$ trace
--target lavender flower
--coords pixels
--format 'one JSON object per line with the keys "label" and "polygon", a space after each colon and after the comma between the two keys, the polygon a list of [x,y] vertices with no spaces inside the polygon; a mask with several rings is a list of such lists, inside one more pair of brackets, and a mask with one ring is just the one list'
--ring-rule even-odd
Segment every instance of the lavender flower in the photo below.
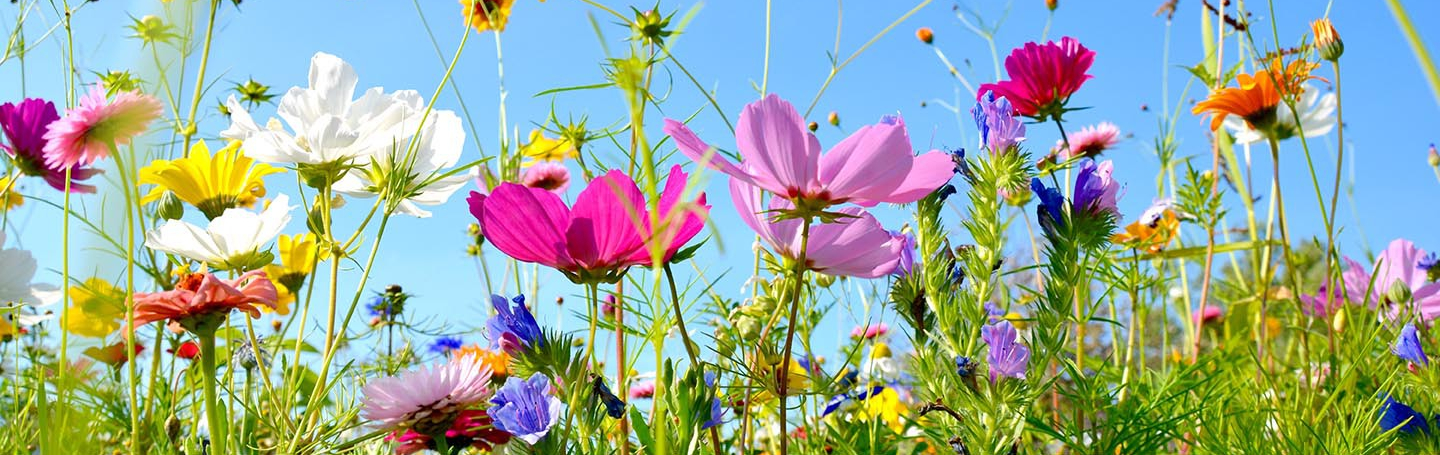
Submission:
{"label": "lavender flower", "polygon": [[1025,346],[1017,342],[1017,333],[1010,321],[1004,321],[998,324],[982,327],[982,339],[990,347],[987,359],[989,365],[991,382],[994,382],[1001,376],[1019,379],[1024,379],[1031,351]]}
{"label": "lavender flower", "polygon": [[503,296],[491,295],[492,305],[497,313],[486,322],[492,349],[500,349],[513,353],[528,348],[543,346],[544,340],[540,329],[534,317],[525,305],[523,296],[516,296],[513,300],[514,306],[510,305]]}
{"label": "lavender flower", "polygon": [[1407,323],[1401,330],[1392,348],[1392,352],[1398,357],[1413,363],[1424,365],[1428,365],[1428,358],[1426,355],[1417,330],[1413,323]]}
{"label": "lavender flower", "polygon": [[550,379],[541,373],[536,373],[524,380],[516,377],[509,377],[491,400],[493,407],[490,411],[495,427],[533,445],[546,436],[552,427],[558,422],[564,406],[560,399],[550,394]]}
{"label": "lavender flower", "polygon": [[991,92],[980,98],[972,110],[980,136],[982,147],[987,147],[991,153],[999,153],[1007,151],[1016,146],[1025,139],[1025,126],[1016,116],[1010,101],[1003,97],[996,97],[995,93]]}
{"label": "lavender flower", "polygon": [[891,275],[900,278],[904,278],[910,275],[916,263],[915,257],[916,251],[916,240],[914,236],[910,234],[897,231],[890,231],[891,236],[900,243],[899,261]]}
{"label": "lavender flower", "polygon": [[1082,166],[1075,183],[1072,213],[1085,213],[1097,215],[1107,213],[1119,217],[1117,203],[1119,184],[1112,178],[1113,164],[1109,159],[1097,165],[1093,160],[1086,160]]}

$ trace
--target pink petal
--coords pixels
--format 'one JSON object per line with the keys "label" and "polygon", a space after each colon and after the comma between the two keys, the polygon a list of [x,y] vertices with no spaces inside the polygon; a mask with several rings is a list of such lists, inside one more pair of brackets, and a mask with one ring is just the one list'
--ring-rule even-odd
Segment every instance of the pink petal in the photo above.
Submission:
{"label": "pink petal", "polygon": [[917,201],[947,183],[955,174],[955,165],[951,156],[947,153],[939,151],[931,151],[914,158],[912,166],[903,181],[885,198],[877,200],[857,200],[855,203],[866,206],[872,206],[880,202],[902,204]]}
{"label": "pink petal", "polygon": [[[706,202],[706,196],[703,192],[699,195],[695,204],[700,212],[690,211],[682,215],[672,215],[672,211],[680,202],[688,177],[678,164],[671,169],[657,207],[658,211],[656,218],[661,224],[666,226],[664,232],[658,233],[655,240],[666,246],[666,251],[662,259],[667,261],[681,248],[703,229],[705,220],[710,207]],[[650,252],[648,247],[643,247],[634,254],[633,259],[643,265],[650,265]]]}
{"label": "pink petal", "polygon": [[569,253],[582,267],[591,270],[632,265],[628,260],[643,243],[641,233],[649,225],[644,196],[630,177],[617,170],[613,170],[590,182],[577,198],[565,236]]}
{"label": "pink petal", "polygon": [[776,194],[786,197],[793,197],[818,187],[817,175],[819,166],[820,148],[817,138],[807,130],[804,120],[792,105],[778,96],[773,94],[746,106],[737,122],[735,136],[746,169],[753,176],[756,184]]}
{"label": "pink petal", "polygon": [[843,219],[839,222],[812,225],[810,239],[807,249],[807,260],[815,270],[828,274],[872,278],[887,275],[898,265],[901,243],[892,241],[892,237],[871,214],[857,207],[846,207],[839,212],[857,217]]}
{"label": "pink petal", "polygon": [[822,186],[832,200],[840,201],[857,200],[886,200],[896,187],[900,185],[911,171],[913,157],[909,139],[903,124],[880,124],[864,126],[837,144],[821,157],[819,172]]}
{"label": "pink petal", "polygon": [[1402,282],[1411,289],[1417,289],[1427,281],[1425,271],[1418,268],[1417,264],[1420,258],[1424,256],[1425,252],[1417,248],[1414,243],[1404,239],[1396,239],[1389,244],[1386,249],[1380,256],[1380,265],[1376,275],[1375,287],[1382,295],[1389,290],[1397,280]]}
{"label": "pink petal", "polygon": [[701,139],[683,123],[667,118],[664,123],[663,131],[674,139],[677,146],[681,152],[694,161],[712,169],[718,170],[734,178],[738,178],[753,183],[754,179],[745,171],[726,158],[724,154],[720,153]]}
{"label": "pink petal", "polygon": [[566,251],[565,229],[570,223],[571,213],[559,197],[551,192],[507,182],[496,187],[489,197],[473,191],[468,199],[472,214],[480,221],[482,232],[488,241],[501,251],[518,261],[536,263],[563,270],[574,269],[574,261]]}
{"label": "pink petal", "polygon": [[[772,223],[763,203],[763,193],[760,188],[741,181],[737,179],[731,179],[730,184],[731,198],[742,221],[758,234],[760,238],[780,255],[789,257],[793,256],[794,250],[789,244],[791,238],[798,228],[799,220],[788,220]],[[779,198],[772,198],[771,209],[785,200]]]}

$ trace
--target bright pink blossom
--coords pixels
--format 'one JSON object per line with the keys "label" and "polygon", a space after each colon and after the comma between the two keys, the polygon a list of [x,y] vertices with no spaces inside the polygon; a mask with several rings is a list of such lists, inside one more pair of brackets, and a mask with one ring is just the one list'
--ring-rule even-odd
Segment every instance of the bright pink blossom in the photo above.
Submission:
{"label": "bright pink blossom", "polygon": [[649,399],[654,396],[656,389],[656,384],[652,381],[641,381],[630,386],[628,392],[628,396],[630,400],[643,399]]}
{"label": "bright pink blossom", "polygon": [[954,165],[949,155],[939,151],[931,151],[915,157],[903,120],[889,115],[879,123],[862,127],[822,155],[818,139],[807,129],[805,121],[789,102],[772,94],[746,106],[736,126],[735,135],[742,161],[737,165],[718,153],[681,122],[667,119],[663,130],[675,139],[680,150],[693,160],[725,173],[734,178],[789,199],[803,199],[832,204],[851,202],[867,207],[883,202],[906,203],[918,200],[942,185],[953,176]]}
{"label": "bright pink blossom", "polygon": [[851,336],[853,338],[859,338],[872,339],[887,334],[890,329],[888,325],[884,323],[879,323],[877,324],[869,324],[862,326],[857,326],[852,329]]}
{"label": "bright pink blossom", "polygon": [[[0,144],[0,149],[4,149],[11,157],[19,171],[25,175],[43,178],[49,186],[63,192],[66,187],[64,167],[47,165],[44,152],[47,142],[44,137],[50,124],[60,119],[53,102],[29,97],[18,104],[6,103],[0,106],[0,125],[8,144]],[[100,170],[81,166],[71,168],[70,191],[74,193],[94,193],[97,187],[79,183],[100,173]]]}
{"label": "bright pink blossom", "polygon": [[570,183],[570,172],[562,163],[550,162],[539,162],[525,170],[521,178],[523,185],[527,187],[543,189],[558,194],[564,194]]}
{"label": "bright pink blossom", "polygon": [[1057,140],[1054,150],[1060,159],[1067,160],[1077,157],[1095,157],[1118,144],[1120,137],[1120,130],[1111,122],[1102,122],[1095,125],[1087,126],[1068,136],[1070,147],[1066,150],[1064,139]]}
{"label": "bright pink blossom", "polygon": [[89,93],[81,98],[79,105],[67,111],[65,117],[50,124],[44,138],[47,142],[44,149],[46,167],[54,169],[70,168],[79,165],[87,165],[108,156],[111,148],[130,143],[133,137],[145,131],[150,123],[161,116],[164,107],[154,97],[134,91],[121,91],[113,99],[107,100],[105,90],[97,84]]}
{"label": "bright pink blossom", "polygon": [[502,183],[488,196],[473,191],[468,200],[471,212],[479,221],[485,238],[498,249],[516,260],[540,264],[560,270],[576,281],[612,281],[619,278],[616,274],[633,265],[651,265],[651,255],[648,246],[652,243],[664,246],[662,260],[667,261],[702,229],[709,207],[702,192],[693,204],[680,205],[687,176],[677,165],[673,167],[660,196],[655,217],[662,229],[655,229],[643,194],[629,176],[615,169],[595,179],[578,195],[573,208],[566,207],[560,197],[552,192],[511,183]]}
{"label": "bright pink blossom", "polygon": [[[832,275],[874,278],[889,274],[899,263],[903,241],[896,240],[874,217],[862,208],[851,206],[836,211],[846,216],[833,223],[812,224],[806,248],[806,265],[812,270]],[[801,243],[802,223],[800,219],[771,220],[771,214],[779,210],[787,210],[794,207],[789,201],[779,197],[772,197],[766,205],[761,189],[736,178],[730,180],[731,196],[742,219],[774,252],[792,260],[797,259]]]}
{"label": "bright pink blossom", "polygon": [[[1410,311],[1427,321],[1440,316],[1440,283],[1429,283],[1426,270],[1418,266],[1420,259],[1426,257],[1426,252],[1407,240],[1397,239],[1390,243],[1377,259],[1376,267],[1366,267],[1349,258],[1345,258],[1347,267],[1342,276],[1348,297],[1351,301],[1363,304],[1370,308],[1388,310],[1388,317],[1399,317],[1402,311]],[[1409,302],[1394,301],[1396,290],[1408,291]]]}
{"label": "bright pink blossom", "polygon": [[1042,120],[1061,114],[1069,98],[1092,76],[1086,73],[1094,61],[1095,53],[1082,45],[1074,38],[1064,36],[1058,44],[1052,41],[1042,44],[1031,42],[1013,50],[1004,63],[1010,79],[992,83],[983,84],[978,88],[977,99],[990,91],[1009,100],[1020,114]]}

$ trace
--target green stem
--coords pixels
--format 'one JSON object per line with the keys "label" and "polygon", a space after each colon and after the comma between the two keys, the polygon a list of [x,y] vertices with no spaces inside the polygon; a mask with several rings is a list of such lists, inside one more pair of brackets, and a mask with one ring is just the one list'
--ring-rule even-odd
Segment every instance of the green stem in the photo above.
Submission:
{"label": "green stem", "polygon": [[[685,318],[680,303],[678,292],[670,265],[666,263],[663,267],[664,274],[669,288],[673,311],[674,311],[678,329],[681,335],[682,341],[685,345],[687,354],[693,368],[701,365],[699,357],[698,347],[690,338],[685,322]],[[711,442],[715,455],[722,455],[718,431],[716,427],[711,427],[709,431]]]}
{"label": "green stem", "polygon": [[211,436],[210,453],[216,455],[225,455],[228,451],[227,439],[226,435],[228,422],[225,416],[224,408],[217,406],[218,400],[216,394],[216,358],[215,335],[214,330],[210,329],[201,333],[196,334],[200,341],[202,367],[203,393],[208,424]]}
{"label": "green stem", "polygon": [[191,147],[191,140],[198,130],[195,121],[205,85],[205,78],[211,47],[216,17],[220,6],[220,0],[211,0],[210,8],[201,59],[198,69],[195,87],[187,120],[183,132],[184,139],[182,156],[187,156]]}
{"label": "green stem", "polygon": [[1395,18],[1416,57],[1420,67],[1427,80],[1438,103],[1440,103],[1440,71],[1432,59],[1423,41],[1416,30],[1405,9],[1398,0],[1387,0],[1387,5]]}
{"label": "green stem", "polygon": [[787,422],[786,407],[789,389],[788,381],[794,336],[798,323],[796,319],[804,286],[805,273],[808,268],[807,260],[808,238],[810,234],[812,220],[811,216],[805,216],[802,226],[801,241],[793,270],[795,284],[792,290],[791,300],[783,355],[779,363],[777,376],[780,400],[778,412],[779,418],[779,425],[780,455],[788,455],[788,434],[786,430]]}
{"label": "green stem", "polygon": [[[1340,280],[1334,278],[1333,274],[1338,265],[1338,250],[1334,242],[1334,226],[1336,222],[1336,212],[1343,168],[1344,148],[1343,112],[1341,90],[1341,75],[1339,62],[1336,60],[1332,62],[1335,76],[1336,110],[1337,154],[1334,180],[1330,205],[1327,229],[1327,252],[1325,277],[1323,283],[1327,286],[1322,298],[1326,299],[1326,307],[1329,308],[1329,299],[1333,293],[1329,288],[1338,284]],[[1335,356],[1336,350],[1334,331],[1331,324],[1326,324],[1329,353],[1332,358]]]}

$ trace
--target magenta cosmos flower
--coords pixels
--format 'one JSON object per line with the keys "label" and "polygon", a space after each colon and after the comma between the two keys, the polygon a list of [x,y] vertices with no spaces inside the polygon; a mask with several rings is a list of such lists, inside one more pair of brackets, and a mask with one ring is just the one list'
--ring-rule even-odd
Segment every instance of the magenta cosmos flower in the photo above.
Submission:
{"label": "magenta cosmos flower", "polygon": [[983,84],[978,88],[977,99],[992,91],[998,96],[1008,99],[1022,115],[1044,121],[1049,117],[1062,115],[1068,98],[1093,76],[1086,73],[1094,61],[1095,53],[1082,45],[1075,38],[1065,37],[1058,43],[1051,41],[1044,44],[1031,42],[1013,50],[1006,59],[1005,66],[1010,79],[992,83]]}
{"label": "magenta cosmos flower", "polygon": [[362,389],[364,396],[361,413],[364,418],[373,422],[375,427],[386,430],[413,429],[422,434],[432,435],[450,428],[461,412],[483,403],[490,393],[488,385],[492,370],[475,362],[472,356],[459,356],[444,364],[405,372],[398,375],[371,380]]}
{"label": "magenta cosmos flower", "polygon": [[[896,268],[900,260],[903,242],[886,231],[874,217],[862,208],[850,206],[837,211],[847,216],[833,222],[812,225],[806,249],[806,265],[811,270],[832,275],[874,278],[886,275]],[[792,260],[797,259],[801,243],[802,220],[793,218],[772,222],[770,214],[794,207],[788,200],[773,196],[766,205],[763,191],[736,178],[730,180],[731,196],[742,219],[774,252]]]}
{"label": "magenta cosmos flower", "polygon": [[736,140],[742,161],[737,165],[716,152],[682,123],[667,119],[663,130],[675,139],[680,150],[693,160],[725,173],[736,179],[789,199],[819,202],[821,206],[849,202],[871,207],[881,202],[906,203],[916,201],[947,182],[953,176],[954,165],[949,155],[940,151],[931,151],[915,157],[902,119],[887,115],[880,123],[864,126],[822,155],[819,143],[795,108],[777,95],[772,94],[746,106],[739,118],[735,132]]}
{"label": "magenta cosmos flower", "polygon": [[79,105],[69,110],[64,118],[50,124],[44,138],[47,142],[44,150],[47,167],[62,169],[79,165],[86,165],[107,157],[112,147],[128,144],[134,136],[144,132],[152,121],[160,117],[163,107],[156,98],[134,91],[124,91],[117,94],[113,99],[107,100],[105,91],[98,83],[89,93],[81,98]]}
{"label": "magenta cosmos flower", "polygon": [[516,260],[540,264],[560,270],[577,283],[614,282],[626,268],[635,265],[651,266],[650,242],[665,246],[661,261],[667,261],[702,229],[709,207],[702,192],[695,203],[680,207],[687,176],[678,166],[673,166],[660,197],[656,217],[664,227],[661,232],[655,232],[644,196],[631,178],[615,169],[593,180],[578,196],[573,208],[568,208],[559,196],[547,190],[502,182],[489,196],[473,191],[468,199],[471,212],[479,221],[484,237],[498,249]]}
{"label": "magenta cosmos flower", "polygon": [[[1428,321],[1440,316],[1440,283],[1430,283],[1427,277],[1427,271],[1417,265],[1427,253],[1407,240],[1395,239],[1379,257],[1375,267],[1366,267],[1346,256],[1347,267],[1342,276],[1348,299],[1374,309],[1384,309],[1390,312],[1386,315],[1391,318],[1401,316],[1402,312],[1410,311]],[[1395,301],[1396,296],[1408,294],[1408,301]],[[1372,277],[1371,270],[1376,271]]]}
{"label": "magenta cosmos flower", "polygon": [[1068,160],[1079,157],[1095,157],[1118,144],[1120,137],[1120,131],[1113,123],[1103,122],[1095,125],[1087,126],[1068,136],[1070,148],[1066,148],[1064,139],[1057,140],[1054,151],[1061,160]]}
{"label": "magenta cosmos flower", "polygon": [[[51,166],[46,163],[44,152],[47,142],[44,136],[49,125],[60,118],[53,103],[42,99],[29,98],[19,104],[7,103],[0,105],[0,126],[8,143],[0,145],[11,157],[20,171],[25,175],[43,178],[47,184],[58,190],[65,191],[65,168],[61,166]],[[71,168],[71,192],[82,193],[95,193],[96,186],[77,183],[99,174],[99,170],[78,166]]]}

